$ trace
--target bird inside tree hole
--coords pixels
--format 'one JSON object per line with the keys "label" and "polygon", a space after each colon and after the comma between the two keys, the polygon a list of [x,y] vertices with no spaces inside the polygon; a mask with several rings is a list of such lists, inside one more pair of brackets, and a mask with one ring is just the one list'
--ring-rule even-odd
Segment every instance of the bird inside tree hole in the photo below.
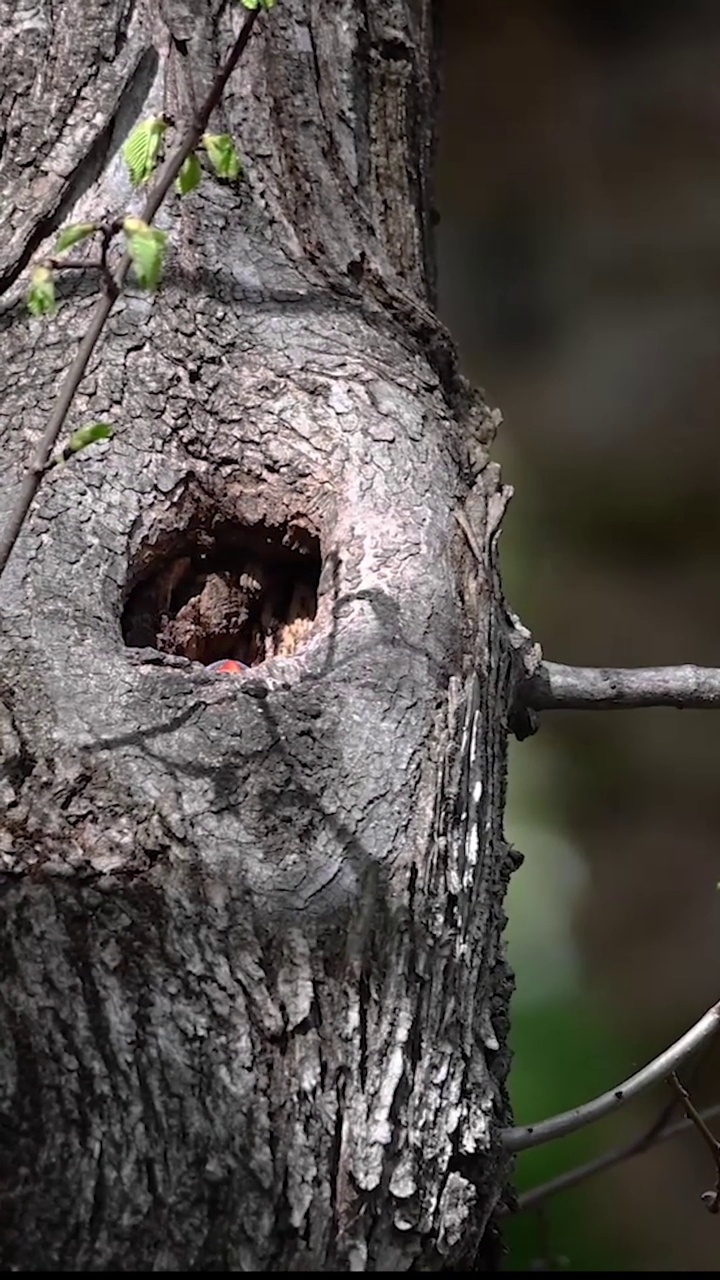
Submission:
{"label": "bird inside tree hole", "polygon": [[138,555],[122,616],[123,641],[130,647],[153,647],[164,653],[178,655],[206,665],[231,658],[253,667],[269,658],[292,655],[308,635],[316,612],[321,561],[318,537],[293,523],[275,527],[261,523],[252,525],[226,524],[187,530],[180,540],[176,534],[159,539]]}

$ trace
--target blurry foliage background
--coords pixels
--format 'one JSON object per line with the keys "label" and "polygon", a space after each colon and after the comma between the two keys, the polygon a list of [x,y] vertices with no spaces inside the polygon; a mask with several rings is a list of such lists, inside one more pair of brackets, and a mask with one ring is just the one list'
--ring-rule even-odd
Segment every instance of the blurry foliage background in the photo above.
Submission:
{"label": "blurry foliage background", "polygon": [[[437,188],[441,310],[460,345],[465,371],[505,413],[495,454],[517,493],[503,533],[502,564],[507,598],[552,660],[595,665],[644,665],[690,661],[720,666],[720,5],[716,0],[442,0],[445,56]],[[518,1123],[569,1107],[616,1083],[683,1033],[717,997],[720,816],[720,713],[653,711],[546,714],[538,736],[512,749],[507,829],[527,860],[510,888],[508,943],[516,974],[512,1092]],[[665,1144],[550,1201],[543,1219],[528,1213],[511,1226],[509,1269],[548,1265],[560,1254],[572,1269],[717,1270],[720,1263],[720,1221],[705,1211],[698,1196],[715,1181],[708,1152],[695,1135]],[[667,1099],[661,1088],[608,1123],[519,1158],[518,1184],[529,1186],[645,1127]],[[696,1072],[692,1095],[699,1105],[720,1100],[720,1052],[714,1047]]]}

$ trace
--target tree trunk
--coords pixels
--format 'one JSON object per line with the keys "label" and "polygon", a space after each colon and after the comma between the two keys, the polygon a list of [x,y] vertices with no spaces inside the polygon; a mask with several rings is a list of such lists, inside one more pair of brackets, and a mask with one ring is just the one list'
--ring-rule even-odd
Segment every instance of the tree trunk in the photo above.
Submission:
{"label": "tree trunk", "polygon": [[[173,194],[157,216],[171,246],[160,291],[153,297],[131,286],[114,310],[68,424],[109,419],[117,434],[47,476],[0,586],[0,854],[2,861],[0,1088],[2,1267],[24,1269],[435,1270],[497,1266],[494,1214],[508,1171],[496,1132],[506,1122],[508,972],[502,955],[503,894],[513,857],[502,836],[507,721],[515,673],[513,631],[503,607],[492,548],[506,497],[486,450],[494,419],[458,377],[453,351],[432,313],[431,213],[435,35],[429,0],[283,0],[259,21],[211,128],[234,135],[245,167],[240,182],[206,179],[183,203]],[[31,320],[22,304],[23,269],[63,223],[139,209],[118,150],[135,121],[164,110],[184,127],[246,16],[220,0],[66,0],[59,6],[2,1],[3,276],[0,516],[6,517],[33,445],[98,295],[92,274],[66,272],[54,321]],[[208,582],[246,584],[244,604],[229,622],[208,604]],[[202,664],[231,655],[252,667],[243,677],[209,673]]]}

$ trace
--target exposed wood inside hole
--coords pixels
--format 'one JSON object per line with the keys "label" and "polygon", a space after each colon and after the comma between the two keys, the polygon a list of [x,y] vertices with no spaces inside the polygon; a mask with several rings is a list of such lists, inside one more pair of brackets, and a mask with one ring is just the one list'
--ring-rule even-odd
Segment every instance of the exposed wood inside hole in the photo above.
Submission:
{"label": "exposed wood inside hole", "polygon": [[291,656],[310,632],[317,606],[317,589],[321,566],[319,541],[305,530],[287,526],[275,528],[263,524],[250,526],[230,525],[216,527],[210,532],[202,529],[190,530],[172,547],[157,548],[127,596],[122,621],[123,638],[129,647],[150,647],[206,664],[230,657],[252,667],[274,656]]}

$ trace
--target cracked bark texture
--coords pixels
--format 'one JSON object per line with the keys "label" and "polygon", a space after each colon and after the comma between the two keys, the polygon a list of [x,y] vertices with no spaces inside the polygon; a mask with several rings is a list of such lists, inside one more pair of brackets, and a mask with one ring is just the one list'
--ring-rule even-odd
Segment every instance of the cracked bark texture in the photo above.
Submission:
{"label": "cracked bark texture", "polygon": [[[508,1176],[496,1132],[509,1121],[504,1085],[509,977],[502,954],[502,898],[513,857],[503,838],[506,721],[516,661],[495,567],[494,544],[506,496],[486,450],[494,420],[457,376],[452,349],[432,315],[431,189],[435,38],[428,0],[283,0],[259,24],[211,127],[235,135],[246,169],[239,185],[210,180],[182,203],[173,196],[157,217],[171,241],[163,288],[152,298],[130,287],[114,311],[68,425],[100,418],[116,422],[118,433],[46,479],[0,586],[0,1206],[2,1267],[25,1269],[438,1270],[498,1264],[493,1215]],[[94,306],[93,281],[69,272],[54,322],[32,321],[21,306],[22,270],[61,223],[137,208],[118,151],[134,120],[166,108],[181,123],[205,92],[242,19],[242,9],[212,0],[2,1],[2,153],[0,517],[5,517],[50,403]],[[191,530],[262,521],[316,535],[323,555],[316,620],[294,657],[272,659],[237,681],[124,645],[120,625],[125,598],[145,570],[182,551]]]}

